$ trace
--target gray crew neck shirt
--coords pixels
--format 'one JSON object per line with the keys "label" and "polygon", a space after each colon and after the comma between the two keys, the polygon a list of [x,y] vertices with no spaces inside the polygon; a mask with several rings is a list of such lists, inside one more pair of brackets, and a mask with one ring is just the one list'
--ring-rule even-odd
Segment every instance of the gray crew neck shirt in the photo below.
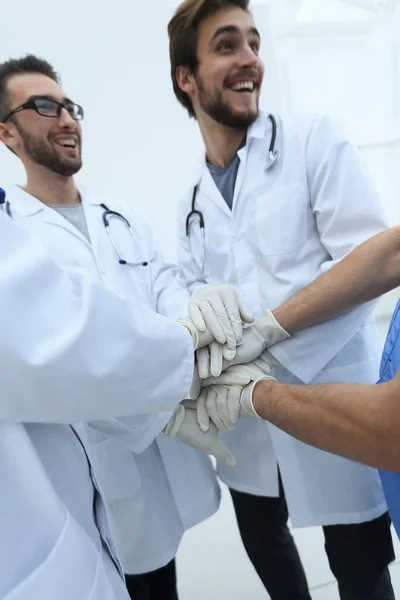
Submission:
{"label": "gray crew neck shirt", "polygon": [[71,223],[87,240],[90,244],[90,239],[85,216],[82,204],[75,205],[50,205],[48,206],[57,212]]}
{"label": "gray crew neck shirt", "polygon": [[[212,177],[216,185],[228,206],[232,211],[234,193],[237,176],[240,164],[240,159],[236,151],[231,161],[227,167],[216,167],[207,162],[207,166]],[[238,149],[238,151],[246,145],[246,136]]]}

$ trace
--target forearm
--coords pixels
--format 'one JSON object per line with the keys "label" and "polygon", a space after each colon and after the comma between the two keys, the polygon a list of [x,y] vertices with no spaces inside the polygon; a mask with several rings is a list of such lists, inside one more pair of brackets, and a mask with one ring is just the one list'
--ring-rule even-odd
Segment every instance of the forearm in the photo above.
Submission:
{"label": "forearm", "polygon": [[298,386],[283,384],[273,381],[262,381],[257,384],[253,393],[253,402],[256,412],[262,417],[293,436],[308,444],[322,449],[376,467],[396,471],[400,470],[400,400],[399,385],[396,378],[393,382],[377,385],[345,384],[333,384],[309,386]]}
{"label": "forearm", "polygon": [[312,326],[341,314],[361,304],[374,299],[400,285],[400,227],[394,227],[371,238],[362,244],[352,252],[341,262],[279,307],[273,311],[274,316],[283,328],[290,333]]}

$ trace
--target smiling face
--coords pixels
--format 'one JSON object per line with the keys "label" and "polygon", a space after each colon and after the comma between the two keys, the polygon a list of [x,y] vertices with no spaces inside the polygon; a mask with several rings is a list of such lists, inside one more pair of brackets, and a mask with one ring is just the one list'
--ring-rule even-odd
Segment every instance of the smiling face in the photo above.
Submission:
{"label": "smiling face", "polygon": [[[66,109],[62,109],[59,117],[49,117],[38,114],[34,109],[30,108],[16,113],[0,127],[0,139],[17,154],[26,166],[40,165],[52,172],[68,177],[73,175],[79,171],[82,165],[81,148],[81,139],[82,133],[80,123],[72,117]],[[7,85],[9,100],[10,111],[33,99],[39,99],[44,102],[52,100],[59,102],[69,101],[60,85],[47,76],[33,73],[12,76]]]}
{"label": "smiling face", "polygon": [[264,66],[259,57],[260,37],[250,13],[238,7],[228,7],[217,12],[202,22],[199,27],[197,52],[198,66],[195,73],[189,75],[184,67],[177,69],[178,84],[190,96],[197,119],[201,120],[204,114],[220,124],[233,128],[244,128],[249,126],[257,119],[259,112],[259,99],[264,72]]}

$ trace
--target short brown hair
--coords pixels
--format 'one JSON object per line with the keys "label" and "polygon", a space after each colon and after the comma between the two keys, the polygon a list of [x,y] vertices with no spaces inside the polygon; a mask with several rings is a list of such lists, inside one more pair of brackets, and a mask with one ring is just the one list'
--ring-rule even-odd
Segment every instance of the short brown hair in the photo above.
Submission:
{"label": "short brown hair", "polygon": [[169,46],[171,70],[171,77],[175,95],[180,103],[187,109],[190,117],[195,117],[192,103],[188,95],[180,89],[176,79],[176,70],[178,66],[187,66],[193,74],[198,66],[197,50],[199,25],[207,18],[224,8],[232,6],[248,11],[250,0],[184,0],[177,9],[173,17],[168,24]]}
{"label": "short brown hair", "polygon": [[17,75],[32,74],[36,74],[45,75],[57,83],[60,83],[60,77],[51,64],[44,59],[31,54],[18,58],[11,58],[0,64],[0,121],[1,123],[10,109],[10,99],[7,89],[7,85],[10,79]]}

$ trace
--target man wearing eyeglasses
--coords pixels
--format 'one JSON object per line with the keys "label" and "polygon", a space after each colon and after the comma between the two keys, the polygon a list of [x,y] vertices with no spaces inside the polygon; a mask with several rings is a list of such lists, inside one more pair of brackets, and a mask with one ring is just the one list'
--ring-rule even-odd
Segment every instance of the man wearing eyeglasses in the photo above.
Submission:
{"label": "man wearing eyeglasses", "polygon": [[[185,316],[189,299],[187,292],[175,281],[174,270],[163,262],[147,225],[137,213],[107,198],[100,197],[76,186],[74,176],[82,167],[82,108],[67,97],[60,85],[58,76],[50,64],[34,56],[27,56],[21,59],[11,59],[0,66],[0,140],[20,158],[26,170],[27,182],[24,188],[8,189],[9,211],[13,219],[29,231],[37,235],[48,254],[62,266],[83,270],[94,281],[100,281],[119,295],[136,301],[170,318],[177,319]],[[227,462],[233,462],[230,453],[218,441],[216,430],[207,438],[198,427],[194,410],[181,407],[180,414],[163,413],[138,420],[127,419],[93,423],[85,429],[90,442],[90,457],[108,506],[112,528],[127,578],[128,592],[137,600],[152,597],[173,600],[177,598],[174,558],[184,530],[211,516],[218,509],[220,493],[210,459],[200,449],[214,453]],[[65,469],[48,457],[57,478],[64,501],[78,512],[86,496],[90,498],[90,488],[82,479],[82,486],[75,489],[68,488],[67,469],[74,468],[74,461],[85,463],[78,441],[70,437],[70,445],[75,451],[60,445],[60,453],[65,453]],[[107,214],[113,240],[108,238],[103,217]],[[179,438],[168,439],[162,431]],[[185,446],[180,439],[194,447]]]}

